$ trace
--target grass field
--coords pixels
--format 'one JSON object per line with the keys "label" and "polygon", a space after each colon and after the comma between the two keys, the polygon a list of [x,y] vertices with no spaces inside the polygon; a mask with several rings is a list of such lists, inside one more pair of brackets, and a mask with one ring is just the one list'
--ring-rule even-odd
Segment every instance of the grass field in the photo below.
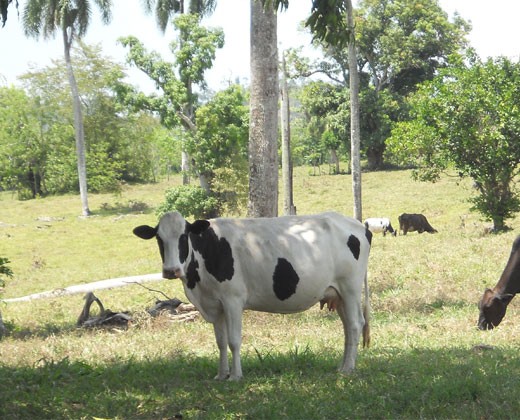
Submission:
{"label": "grass field", "polygon": [[[212,326],[200,318],[193,322],[176,323],[166,316],[150,318],[145,311],[161,296],[137,285],[95,292],[105,306],[115,311],[130,310],[135,320],[128,329],[79,330],[75,325],[84,302],[81,295],[14,303],[0,303],[0,310],[11,334],[0,341],[0,419],[169,419],[181,414],[184,419],[334,419],[415,418],[514,419],[520,412],[520,301],[513,300],[501,325],[493,331],[477,331],[477,303],[485,287],[494,286],[505,265],[513,242],[520,229],[520,218],[509,221],[512,231],[497,235],[483,235],[487,223],[469,211],[470,182],[447,176],[435,184],[413,182],[408,171],[384,171],[363,174],[363,217],[386,216],[397,226],[397,216],[404,212],[424,213],[439,234],[375,235],[369,265],[372,311],[372,346],[359,352],[356,372],[347,378],[336,373],[342,352],[342,326],[336,314],[314,308],[297,315],[279,315],[245,312],[243,332],[243,380],[237,383],[213,381],[217,368],[217,352]],[[131,232],[135,225],[156,223],[154,208],[162,201],[165,188],[180,182],[178,178],[152,185],[125,187],[120,195],[89,195],[93,217],[81,218],[78,196],[63,196],[20,202],[9,192],[0,192],[0,255],[10,258],[15,277],[8,280],[2,298],[10,298],[103,279],[160,272],[160,257],[155,243],[137,240]],[[299,214],[333,210],[352,215],[351,181],[349,176],[311,176],[308,168],[295,169],[295,202]],[[185,298],[179,280],[148,284],[172,297]]]}

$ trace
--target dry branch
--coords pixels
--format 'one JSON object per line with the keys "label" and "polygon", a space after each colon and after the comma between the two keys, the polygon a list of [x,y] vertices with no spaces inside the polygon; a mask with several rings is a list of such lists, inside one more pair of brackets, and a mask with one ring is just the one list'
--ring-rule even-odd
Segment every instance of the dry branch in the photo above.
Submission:
{"label": "dry branch", "polygon": [[[112,326],[127,326],[132,319],[126,312],[112,312],[110,309],[106,310],[99,299],[91,292],[90,292],[85,295],[85,304],[76,324],[80,327]],[[91,316],[90,313],[91,306],[95,301],[98,305],[101,313],[97,316]]]}

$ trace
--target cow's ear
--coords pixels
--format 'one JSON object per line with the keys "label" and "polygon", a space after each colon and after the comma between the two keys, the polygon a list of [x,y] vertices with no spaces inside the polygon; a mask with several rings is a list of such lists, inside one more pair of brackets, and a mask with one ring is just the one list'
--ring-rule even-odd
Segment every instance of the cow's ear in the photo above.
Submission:
{"label": "cow's ear", "polygon": [[193,233],[197,235],[200,234],[210,227],[210,222],[206,220],[197,220],[191,224],[189,224],[188,228],[188,232]]}
{"label": "cow's ear", "polygon": [[143,239],[148,240],[156,236],[157,232],[157,229],[147,225],[142,225],[133,229],[133,233],[137,236]]}

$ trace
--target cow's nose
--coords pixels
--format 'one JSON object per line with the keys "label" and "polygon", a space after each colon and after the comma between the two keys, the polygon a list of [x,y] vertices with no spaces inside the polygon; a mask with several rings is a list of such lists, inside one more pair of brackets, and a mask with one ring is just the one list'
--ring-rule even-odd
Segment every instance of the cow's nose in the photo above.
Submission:
{"label": "cow's nose", "polygon": [[163,278],[168,279],[175,279],[181,277],[182,273],[182,271],[180,268],[166,269],[167,268],[163,269]]}

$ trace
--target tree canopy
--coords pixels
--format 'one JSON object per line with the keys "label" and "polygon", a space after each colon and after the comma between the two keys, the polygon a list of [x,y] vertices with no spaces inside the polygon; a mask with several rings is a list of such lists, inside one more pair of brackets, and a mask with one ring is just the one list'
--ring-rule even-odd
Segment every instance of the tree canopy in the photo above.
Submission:
{"label": "tree canopy", "polygon": [[493,222],[495,230],[505,229],[505,221],[520,209],[520,199],[515,188],[515,177],[519,174],[520,154],[520,63],[501,57],[483,62],[475,58],[467,64],[460,62],[458,66],[448,68],[430,82],[424,84],[410,100],[412,120],[397,124],[387,144],[391,155],[400,163],[411,163],[417,167],[415,173],[418,179],[435,181],[443,170],[453,166],[460,176],[467,176],[473,178],[478,195],[473,198],[474,209]]}
{"label": "tree canopy", "polygon": [[[74,157],[74,136],[72,118],[70,112],[72,99],[67,90],[67,79],[64,61],[56,60],[48,67],[31,71],[20,77],[24,88],[0,87],[0,105],[4,111],[0,115],[0,188],[18,190],[19,197],[24,199],[51,194],[77,191],[78,185],[76,165]],[[134,182],[153,181],[158,171],[157,165],[167,159],[171,160],[172,152],[162,147],[163,129],[157,119],[145,114],[128,112],[116,100],[111,86],[124,78],[123,68],[101,55],[100,48],[82,45],[80,49],[73,50],[79,90],[84,110],[84,121],[88,159],[87,165],[90,181],[90,191],[118,191],[122,182]]]}

